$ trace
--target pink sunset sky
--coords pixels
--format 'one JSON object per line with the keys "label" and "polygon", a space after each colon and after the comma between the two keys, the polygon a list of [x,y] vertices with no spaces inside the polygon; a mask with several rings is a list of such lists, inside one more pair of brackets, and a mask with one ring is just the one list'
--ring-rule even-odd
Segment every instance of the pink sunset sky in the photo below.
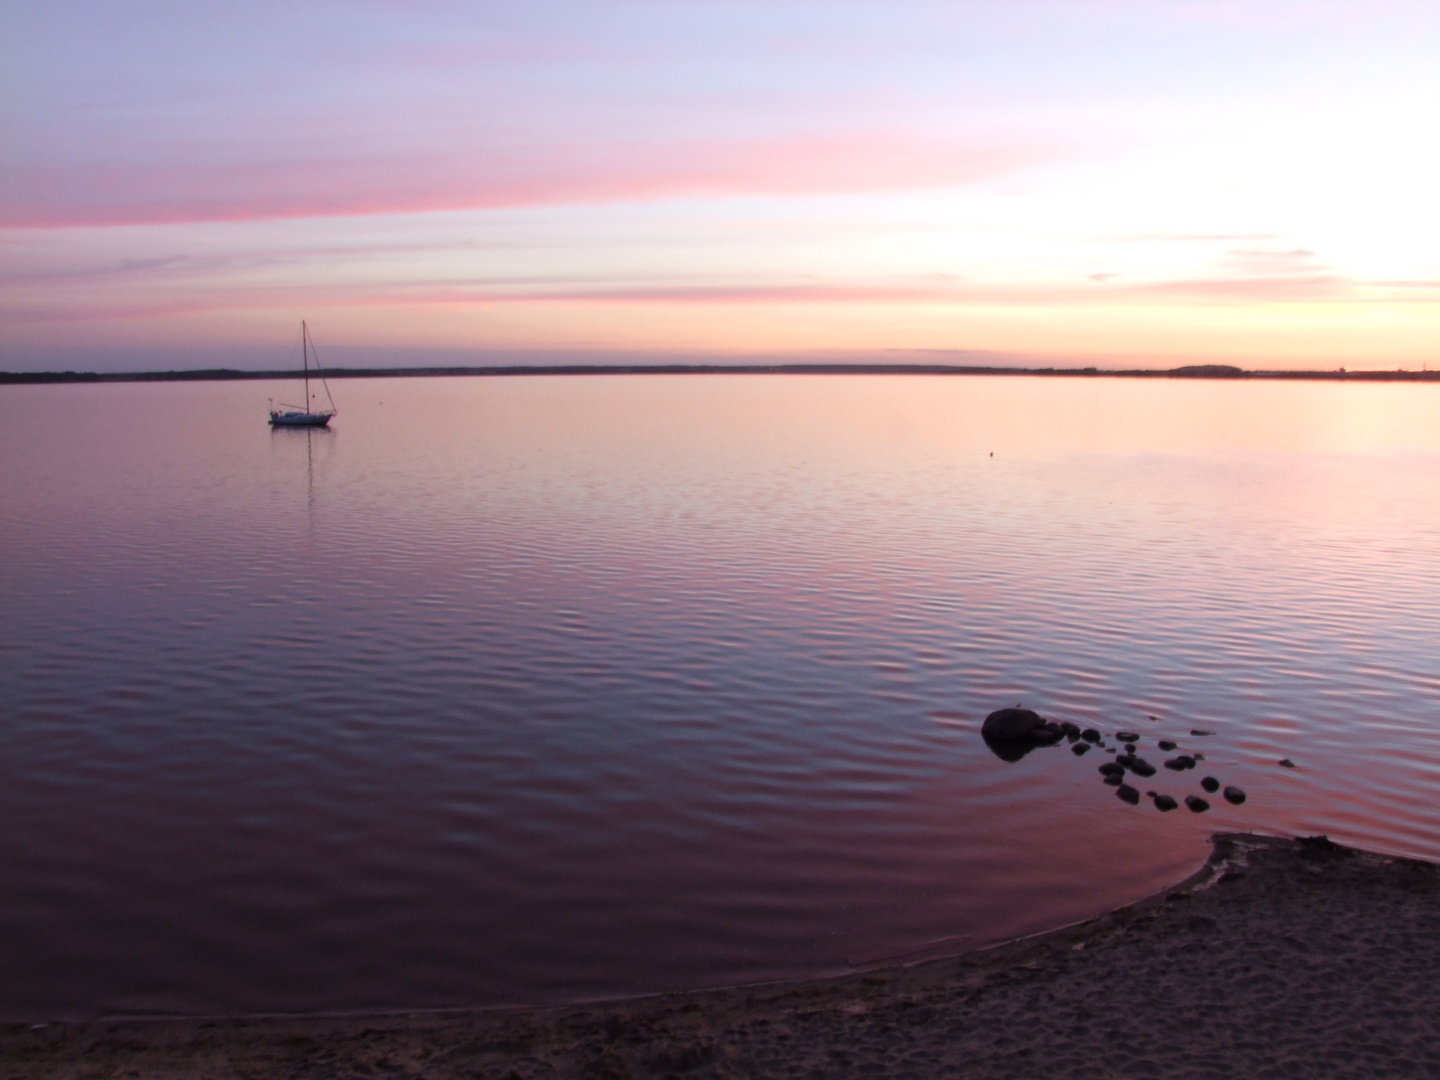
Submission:
{"label": "pink sunset sky", "polygon": [[1440,8],[1434,2],[1249,2],[1102,0],[922,3],[454,2],[48,3],[13,0],[0,13],[0,370],[285,366],[306,317],[332,365],[763,358],[947,359],[981,353],[989,362],[1144,366],[1220,361],[1258,367],[1418,368],[1440,364]]}

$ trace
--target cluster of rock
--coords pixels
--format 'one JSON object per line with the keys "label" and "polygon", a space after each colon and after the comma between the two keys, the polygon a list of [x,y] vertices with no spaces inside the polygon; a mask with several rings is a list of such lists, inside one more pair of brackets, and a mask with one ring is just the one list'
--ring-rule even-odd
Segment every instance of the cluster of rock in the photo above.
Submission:
{"label": "cluster of rock", "polygon": [[[987,717],[982,727],[982,737],[993,753],[1009,762],[1017,761],[1036,748],[1068,742],[1075,756],[1084,756],[1093,748],[1114,755],[1114,759],[1098,766],[1103,782],[1117,789],[1116,794],[1124,802],[1137,806],[1141,797],[1139,789],[1126,782],[1127,777],[1149,778],[1158,774],[1156,767],[1136,753],[1141,736],[1136,732],[1120,731],[1113,735],[1120,748],[1108,747],[1099,729],[1083,729],[1074,723],[1048,721],[1032,710],[1018,707],[996,710]],[[1176,774],[1195,769],[1204,758],[1204,754],[1181,752],[1163,762],[1164,768]],[[1145,793],[1159,811],[1166,812],[1176,809],[1180,803],[1170,795],[1151,790]],[[1198,794],[1184,796],[1184,805],[1195,814],[1210,809],[1210,803]],[[1238,787],[1225,785],[1222,795],[1230,804],[1239,805],[1246,801],[1246,793]],[[1200,787],[1209,795],[1221,790],[1221,784],[1214,776],[1206,776],[1200,780]],[[1159,739],[1156,746],[1164,753],[1180,749],[1174,740]],[[1198,737],[1209,736],[1211,732],[1193,729],[1190,735]]]}

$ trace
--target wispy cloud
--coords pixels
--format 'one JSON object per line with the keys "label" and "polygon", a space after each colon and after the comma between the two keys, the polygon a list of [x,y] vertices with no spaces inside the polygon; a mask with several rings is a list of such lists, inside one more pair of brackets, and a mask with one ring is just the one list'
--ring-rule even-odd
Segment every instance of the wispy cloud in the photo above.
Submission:
{"label": "wispy cloud", "polygon": [[101,176],[22,161],[14,165],[0,210],[0,227],[55,227],[376,215],[558,204],[595,203],[697,196],[836,193],[945,187],[993,176],[1062,155],[1060,147],[993,138],[968,140],[894,131],[799,136],[792,138],[686,140],[541,147],[476,156],[468,153],[223,164],[164,162],[109,166]]}
{"label": "wispy cloud", "polygon": [[1356,282],[1337,276],[1316,274],[1312,275],[1280,275],[1261,277],[1246,276],[1190,279],[1156,282],[1128,287],[1124,293],[1137,297],[1164,298],[1178,302],[1237,305],[1252,304],[1376,301],[1377,297],[1373,290],[1366,290]]}
{"label": "wispy cloud", "polygon": [[1364,282],[1333,274],[1187,278],[1133,283],[1111,279],[1039,284],[974,282],[942,274],[869,281],[582,281],[539,277],[438,280],[382,283],[240,284],[223,281],[157,296],[152,292],[56,295],[42,287],[0,302],[0,317],[15,323],[130,320],[229,310],[303,308],[490,308],[508,305],[598,305],[641,310],[652,306],[841,308],[870,305],[900,310],[909,307],[1011,309],[1015,311],[1160,307],[1269,307],[1277,305],[1355,305],[1434,303],[1440,281]]}

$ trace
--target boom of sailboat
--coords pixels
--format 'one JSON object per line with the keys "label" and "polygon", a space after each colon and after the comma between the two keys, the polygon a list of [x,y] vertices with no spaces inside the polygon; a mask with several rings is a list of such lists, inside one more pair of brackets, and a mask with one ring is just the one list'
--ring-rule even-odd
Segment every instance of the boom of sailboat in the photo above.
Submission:
{"label": "boom of sailboat", "polygon": [[272,399],[268,422],[275,427],[325,427],[337,412],[317,356],[316,361],[317,376],[322,385],[328,404],[328,409],[316,408],[317,395],[310,392],[309,357],[315,351],[306,323],[302,319],[302,346],[304,393],[304,405],[300,406],[282,403],[277,410]]}

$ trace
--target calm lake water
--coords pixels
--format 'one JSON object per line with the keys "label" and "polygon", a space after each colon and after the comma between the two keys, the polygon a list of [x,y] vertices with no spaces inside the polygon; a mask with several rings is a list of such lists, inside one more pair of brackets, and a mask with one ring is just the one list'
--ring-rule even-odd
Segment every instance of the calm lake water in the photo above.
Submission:
{"label": "calm lake water", "polygon": [[[341,1010],[569,1000],[811,975],[946,952],[1079,919],[1148,894],[1197,868],[1215,830],[1316,833],[1393,852],[1440,858],[1440,386],[865,376],[621,376],[336,381],[340,414],[330,432],[270,431],[265,400],[292,388],[256,382],[0,388],[0,1016],[34,1018],[110,1013]],[[1139,731],[1145,755],[1166,735],[1207,756],[1197,771],[1156,775],[1153,788],[1184,796],[1208,773],[1250,794],[1200,815],[1124,805],[1096,774],[1104,750],[1079,759],[1062,745],[1005,764],[979,738],[985,714],[1019,701],[1061,721]]]}

